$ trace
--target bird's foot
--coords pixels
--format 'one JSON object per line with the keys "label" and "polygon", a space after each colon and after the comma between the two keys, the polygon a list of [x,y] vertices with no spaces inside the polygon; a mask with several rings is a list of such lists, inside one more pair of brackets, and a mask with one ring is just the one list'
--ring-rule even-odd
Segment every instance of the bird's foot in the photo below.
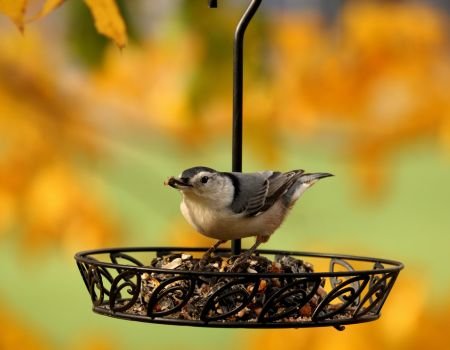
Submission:
{"label": "bird's foot", "polygon": [[208,252],[203,255],[201,259],[197,261],[194,267],[194,270],[201,271],[214,271],[218,269],[222,263],[222,259],[221,257],[216,255],[211,252],[209,254]]}
{"label": "bird's foot", "polygon": [[[251,255],[251,254],[252,253],[248,254],[248,251],[240,255],[238,255],[234,261],[231,266],[228,270],[230,272],[246,272],[246,270],[248,266],[244,266],[247,262]],[[238,271],[240,267],[244,271]],[[230,258],[230,259],[231,260],[233,257]]]}
{"label": "bird's foot", "polygon": [[205,268],[208,264],[210,259],[211,259],[212,254],[210,252],[206,252],[202,257],[197,263],[194,268],[196,270],[201,271],[205,270]]}
{"label": "bird's foot", "polygon": [[206,267],[209,262],[209,260],[211,260],[213,252],[222,244],[226,242],[227,241],[222,240],[218,240],[213,246],[207,250],[198,263],[195,268],[201,271]]}
{"label": "bird's foot", "polygon": [[203,271],[205,268],[207,264],[206,261],[203,260],[203,258],[201,259],[195,263],[195,264],[193,268],[194,271]]}

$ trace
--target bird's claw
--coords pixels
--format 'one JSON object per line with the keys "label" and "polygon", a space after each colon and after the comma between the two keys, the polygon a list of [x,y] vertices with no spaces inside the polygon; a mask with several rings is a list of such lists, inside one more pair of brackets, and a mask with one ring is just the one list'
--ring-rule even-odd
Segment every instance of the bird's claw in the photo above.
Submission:
{"label": "bird's claw", "polygon": [[[231,272],[236,272],[235,270],[241,265],[245,262],[250,258],[250,255],[246,252],[242,254],[237,256],[236,257],[236,258],[231,266],[228,271]],[[235,257],[236,256],[232,256],[230,259],[230,260]]]}
{"label": "bird's claw", "polygon": [[203,271],[206,265],[206,263],[201,260],[199,260],[194,266],[193,270],[198,271]]}
{"label": "bird's claw", "polygon": [[195,270],[203,271],[205,267],[206,267],[211,256],[211,254],[204,254],[200,260],[197,263],[195,267]]}

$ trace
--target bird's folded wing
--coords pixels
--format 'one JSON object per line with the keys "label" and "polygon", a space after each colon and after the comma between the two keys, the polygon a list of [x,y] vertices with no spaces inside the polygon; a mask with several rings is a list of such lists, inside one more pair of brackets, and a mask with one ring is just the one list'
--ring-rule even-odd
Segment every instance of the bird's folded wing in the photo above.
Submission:
{"label": "bird's folded wing", "polygon": [[252,195],[248,196],[248,199],[244,209],[245,216],[257,216],[269,209],[281,196],[285,194],[304,172],[303,170],[294,170],[286,173],[276,172],[269,175],[258,187],[252,189]]}

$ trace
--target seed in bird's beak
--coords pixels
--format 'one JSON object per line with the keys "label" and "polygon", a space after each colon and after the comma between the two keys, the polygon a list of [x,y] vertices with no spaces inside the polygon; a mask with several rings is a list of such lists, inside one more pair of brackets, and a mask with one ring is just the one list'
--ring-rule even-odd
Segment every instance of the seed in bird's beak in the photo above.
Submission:
{"label": "seed in bird's beak", "polygon": [[188,183],[189,179],[187,178],[180,178],[178,179],[172,176],[165,182],[165,185],[168,185],[176,189],[179,189],[188,187],[192,187],[193,186]]}

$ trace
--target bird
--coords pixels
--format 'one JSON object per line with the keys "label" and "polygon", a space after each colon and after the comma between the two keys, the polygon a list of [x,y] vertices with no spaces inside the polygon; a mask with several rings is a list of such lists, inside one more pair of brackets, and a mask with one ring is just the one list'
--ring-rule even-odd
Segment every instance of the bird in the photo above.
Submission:
{"label": "bird", "polygon": [[294,205],[304,192],[319,180],[333,175],[329,173],[307,173],[303,170],[293,170],[285,172],[269,170],[249,173],[241,172],[221,172],[205,166],[196,166],[184,170],[178,177],[170,176],[164,184],[180,191],[182,195],[180,210],[186,221],[200,233],[217,241],[204,255],[201,261],[205,262],[219,246],[229,240],[239,239],[254,236],[256,240],[253,246],[242,254],[233,265],[249,258],[261,243],[267,242],[272,234],[279,228]]}

